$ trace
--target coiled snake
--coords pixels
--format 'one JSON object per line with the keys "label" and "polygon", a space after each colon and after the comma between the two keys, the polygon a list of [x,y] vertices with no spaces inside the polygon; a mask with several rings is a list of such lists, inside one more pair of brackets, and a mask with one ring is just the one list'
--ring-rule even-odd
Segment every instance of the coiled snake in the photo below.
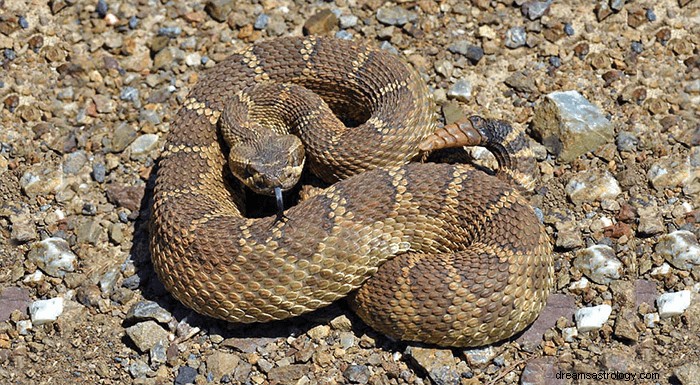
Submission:
{"label": "coiled snake", "polygon": [[[350,295],[352,307],[368,325],[393,338],[450,346],[479,346],[507,338],[532,323],[544,305],[553,280],[551,248],[547,234],[513,180],[528,183],[533,161],[522,132],[503,123],[475,118],[437,130],[430,92],[418,73],[395,56],[363,44],[336,39],[291,37],[259,41],[216,65],[198,82],[174,119],[157,172],[151,227],[151,260],[160,279],[175,298],[201,314],[233,322],[262,322],[300,315]],[[338,183],[286,210],[283,217],[246,218],[243,185],[231,176],[231,171],[255,191],[269,194],[292,186],[304,165],[304,152],[310,169],[325,181]],[[464,164],[408,163],[429,149],[468,144],[484,145],[492,150],[501,164],[496,177]],[[299,136],[306,149],[299,149],[298,140],[285,135],[290,132]]]}

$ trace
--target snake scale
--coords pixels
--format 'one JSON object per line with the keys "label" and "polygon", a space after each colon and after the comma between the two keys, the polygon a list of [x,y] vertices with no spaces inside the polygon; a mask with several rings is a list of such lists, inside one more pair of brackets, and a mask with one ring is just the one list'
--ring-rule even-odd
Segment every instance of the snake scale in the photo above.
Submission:
{"label": "snake scale", "polygon": [[[393,338],[449,346],[479,346],[508,338],[532,323],[544,305],[553,281],[553,267],[549,237],[514,181],[527,181],[529,150],[524,147],[524,133],[505,124],[476,118],[436,130],[433,98],[417,71],[394,55],[364,44],[328,38],[290,37],[262,40],[237,52],[208,71],[195,86],[174,119],[158,166],[151,223],[151,256],[156,273],[169,292],[182,303],[201,314],[237,323],[263,322],[301,315],[349,295],[352,308],[369,326]],[[232,173],[254,190],[270,194],[270,184],[288,189],[287,181],[305,165],[327,182],[339,182],[284,211],[284,217],[247,218],[244,185]],[[463,164],[409,162],[430,149],[465,144],[481,144],[492,150],[501,164],[496,176]],[[294,139],[278,139],[291,133],[299,136],[306,147],[299,150]],[[265,168],[280,162],[272,172]]]}

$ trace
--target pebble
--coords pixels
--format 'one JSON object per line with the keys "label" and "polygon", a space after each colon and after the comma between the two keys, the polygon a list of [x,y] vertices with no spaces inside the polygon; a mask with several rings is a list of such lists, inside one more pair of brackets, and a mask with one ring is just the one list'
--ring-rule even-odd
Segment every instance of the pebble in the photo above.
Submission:
{"label": "pebble", "polygon": [[270,382],[289,383],[293,383],[300,379],[305,374],[313,370],[313,364],[291,364],[273,368],[267,373],[267,378]]}
{"label": "pebble", "polygon": [[179,36],[182,32],[181,28],[177,26],[165,26],[167,27],[163,27],[159,28],[157,34],[161,36],[165,36],[169,38],[175,38]]}
{"label": "pebble", "polygon": [[656,327],[658,323],[660,320],[659,314],[657,313],[649,313],[644,315],[644,322],[647,327],[652,328]]}
{"label": "pebble", "polygon": [[631,152],[636,151],[639,144],[639,140],[636,134],[628,131],[620,131],[616,138],[616,145],[618,150],[622,152],[622,151],[626,151]]}
{"label": "pebble", "polygon": [[254,25],[254,29],[258,30],[262,30],[266,28],[269,22],[270,18],[267,14],[263,13],[261,13],[256,19]]}
{"label": "pebble", "polygon": [[238,356],[234,354],[216,351],[206,358],[207,370],[213,374],[213,378],[217,381],[227,374],[232,374],[238,365],[240,360]]}
{"label": "pebble", "polygon": [[125,329],[127,334],[141,352],[147,352],[156,345],[159,341],[168,341],[169,333],[165,330],[157,323],[154,321],[148,320],[150,321],[140,322]]}
{"label": "pebble", "polygon": [[50,237],[38,242],[36,242],[32,245],[28,254],[28,259],[37,265],[42,271],[51,276],[60,278],[64,277],[66,273],[75,271],[77,261],[77,257],[70,249],[68,242],[62,238]]}
{"label": "pebble", "polygon": [[696,237],[692,232],[684,230],[676,230],[674,232],[661,236],[658,241],[655,248],[656,252],[672,265],[678,269],[687,270],[691,270],[696,266],[700,266],[700,246]]}
{"label": "pebble", "polygon": [[657,304],[659,317],[663,319],[682,314],[690,305],[691,301],[691,292],[688,290],[683,290],[678,292],[666,293],[661,295],[657,298],[656,303]]}
{"label": "pebble", "polygon": [[129,372],[133,378],[142,378],[146,377],[151,370],[147,364],[139,359],[137,359],[129,365]]}
{"label": "pebble", "polygon": [[64,300],[62,297],[50,298],[52,299],[34,301],[29,305],[29,309],[31,320],[33,325],[40,325],[53,322],[63,313],[64,307]]}
{"label": "pebble", "polygon": [[333,12],[327,9],[324,9],[314,14],[304,23],[303,30],[306,35],[324,35],[336,28],[338,24],[338,18]]}
{"label": "pebble", "polygon": [[156,134],[145,134],[138,137],[133,141],[129,147],[131,151],[132,158],[142,156],[147,154],[156,148],[158,142],[159,136]]}
{"label": "pebble", "polygon": [[23,213],[18,215],[10,215],[10,221],[12,224],[12,229],[10,235],[11,239],[19,243],[23,243],[35,240],[38,238],[36,227],[30,215]]}
{"label": "pebble", "polygon": [[554,357],[539,357],[528,360],[520,379],[520,385],[563,385],[567,383],[566,380],[557,376],[561,371],[557,364],[557,359]]}
{"label": "pebble", "polygon": [[371,373],[368,367],[365,365],[350,364],[343,372],[343,376],[349,383],[356,384],[367,384],[369,381]]}
{"label": "pebble", "polygon": [[186,65],[191,67],[198,66],[202,64],[202,59],[201,54],[200,54],[196,52],[186,55],[185,59],[185,63]]}
{"label": "pebble", "polygon": [[117,125],[117,126],[113,133],[110,151],[116,153],[122,152],[124,150],[132,143],[137,136],[137,132],[132,127],[125,123]]}
{"label": "pebble", "polygon": [[470,81],[466,79],[458,79],[449,89],[447,93],[448,98],[455,99],[462,102],[467,102],[471,98],[472,92],[472,85]]}
{"label": "pebble", "polygon": [[611,305],[604,305],[582,308],[576,311],[574,318],[579,332],[585,332],[600,329],[608,319],[612,311]]}
{"label": "pebble", "polygon": [[405,353],[416,365],[426,372],[432,381],[437,384],[460,384],[460,373],[457,372],[455,365],[455,358],[450,350],[440,349],[425,348],[414,346],[407,346]]}
{"label": "pebble", "polygon": [[165,325],[173,319],[172,314],[163,308],[157,303],[153,301],[144,300],[136,303],[129,309],[126,315],[126,321],[134,321],[155,320]]}
{"label": "pebble", "polygon": [[26,314],[31,301],[29,295],[29,290],[25,288],[15,287],[6,287],[0,290],[0,322],[4,322],[10,319],[10,317],[13,311],[18,310],[23,314]]}
{"label": "pebble", "polygon": [[691,362],[687,362],[675,368],[673,372],[675,376],[680,382],[681,385],[700,385],[700,361],[693,361]]}
{"label": "pebble", "polygon": [[85,151],[80,150],[69,154],[64,155],[63,170],[64,173],[70,175],[77,175],[82,168],[88,161]]}
{"label": "pebble", "polygon": [[175,378],[174,384],[179,385],[194,384],[197,375],[197,371],[195,368],[188,366],[183,366],[178,369],[178,372]]}
{"label": "pebble", "polygon": [[612,174],[606,170],[602,171],[593,169],[579,172],[573,175],[565,187],[566,194],[573,203],[578,204],[594,201],[609,200],[615,199],[622,191],[618,182]]}
{"label": "pebble", "polygon": [[378,9],[376,13],[376,17],[379,22],[386,25],[402,26],[417,19],[417,14],[404,8],[400,6],[390,6],[384,7]]}
{"label": "pebble", "polygon": [[683,185],[686,180],[689,180],[691,170],[689,157],[681,158],[675,156],[666,156],[658,159],[658,161],[654,162],[647,172],[647,178],[655,189],[661,191],[667,188],[671,188]]}
{"label": "pebble", "polygon": [[149,351],[149,355],[151,364],[155,366],[162,364],[167,362],[167,344],[164,340],[160,340],[155,343],[153,347]]}
{"label": "pebble", "polygon": [[492,346],[484,346],[486,347],[466,349],[462,352],[467,361],[468,364],[473,367],[484,367],[493,360],[496,354]]}
{"label": "pebble", "polygon": [[570,343],[575,341],[576,337],[578,337],[578,329],[575,327],[570,327],[562,329],[562,337],[565,341]]}
{"label": "pebble", "polygon": [[353,15],[343,15],[339,17],[340,28],[343,29],[347,29],[352,28],[356,26],[359,20],[357,16]]}
{"label": "pebble", "polygon": [[592,104],[576,91],[557,91],[547,95],[535,108],[532,124],[534,130],[550,152],[558,156],[561,161],[568,162],[611,141],[613,137],[613,126],[598,107]]}
{"label": "pebble", "polygon": [[91,174],[94,180],[99,183],[103,183],[105,180],[106,175],[106,171],[105,164],[101,162],[97,162],[93,164],[92,172]]}
{"label": "pebble", "polygon": [[612,248],[606,245],[594,245],[578,252],[573,264],[590,279],[599,284],[607,284],[615,280],[619,279],[623,270],[623,266],[619,259],[616,257],[615,252]]}
{"label": "pebble", "polygon": [[228,16],[235,7],[235,0],[211,0],[206,3],[204,9],[206,13],[215,20],[219,22],[225,22]]}
{"label": "pebble", "polygon": [[519,27],[513,27],[507,30],[505,40],[505,46],[512,49],[521,47],[526,44],[527,34],[523,27],[517,26]]}
{"label": "pebble", "polygon": [[319,341],[323,339],[324,339],[330,335],[331,328],[327,325],[320,325],[310,329],[307,333],[308,336],[314,340]]}
{"label": "pebble", "polygon": [[546,1],[529,1],[523,4],[523,10],[524,12],[530,20],[536,20],[542,17],[548,10],[553,1],[554,0],[548,0]]}

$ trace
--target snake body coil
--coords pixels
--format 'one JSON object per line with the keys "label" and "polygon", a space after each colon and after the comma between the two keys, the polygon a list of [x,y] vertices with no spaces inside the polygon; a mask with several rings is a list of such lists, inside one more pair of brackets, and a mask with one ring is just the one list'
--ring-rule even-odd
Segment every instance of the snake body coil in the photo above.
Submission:
{"label": "snake body coil", "polygon": [[[352,294],[352,307],[370,326],[394,338],[452,346],[477,346],[507,338],[531,323],[543,308],[554,277],[549,239],[529,204],[512,183],[465,165],[407,163],[429,143],[449,140],[450,133],[439,137],[435,132],[433,104],[427,87],[415,70],[395,57],[364,45],[332,39],[280,38],[257,43],[216,65],[194,88],[173,123],[158,167],[151,226],[151,251],[154,268],[167,289],[182,303],[202,314],[234,322],[262,322],[300,315]],[[231,176],[228,163],[241,163],[228,149],[258,137],[255,120],[262,121],[283,136],[281,120],[295,120],[294,133],[302,137],[311,169],[326,181],[341,181],[284,212],[287,220],[277,221],[273,218],[245,218],[243,185]],[[284,109],[290,104],[301,105],[301,112],[285,112],[289,118],[275,120],[265,111]],[[317,94],[320,98],[288,99],[298,85]],[[507,145],[521,139],[522,131],[503,131],[498,139]],[[496,131],[471,125],[469,133],[481,132],[484,139]],[[508,171],[512,177],[520,172],[514,168]],[[273,93],[267,84],[279,84]],[[328,117],[329,110],[342,118]],[[251,168],[249,158],[241,162]]]}

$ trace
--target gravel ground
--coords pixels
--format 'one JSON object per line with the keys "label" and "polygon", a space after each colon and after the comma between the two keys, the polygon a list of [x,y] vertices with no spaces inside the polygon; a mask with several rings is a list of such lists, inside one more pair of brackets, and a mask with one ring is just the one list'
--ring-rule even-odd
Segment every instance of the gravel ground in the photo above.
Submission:
{"label": "gravel ground", "polygon": [[[278,384],[464,384],[625,383],[615,378],[592,379],[592,374],[635,373],[637,383],[700,384],[700,228],[700,2],[690,0],[558,2],[422,0],[387,3],[381,1],[217,0],[202,5],[194,1],[154,1],[0,0],[0,355],[0,384],[183,384],[187,383]],[[264,325],[236,326],[198,316],[173,300],[158,281],[149,262],[147,225],[153,170],[173,116],[204,69],[214,65],[236,48],[262,37],[310,33],[368,40],[407,59],[425,75],[441,108],[443,123],[471,113],[505,120],[528,127],[539,162],[540,179],[533,199],[556,245],[556,289],[547,308],[534,326],[513,340],[482,349],[441,349],[392,341],[369,330],[342,302],[299,319]],[[571,108],[590,112],[565,123]],[[590,322],[577,311],[587,308],[596,309]],[[639,380],[642,371],[658,377]],[[566,379],[573,373],[590,378]]]}

